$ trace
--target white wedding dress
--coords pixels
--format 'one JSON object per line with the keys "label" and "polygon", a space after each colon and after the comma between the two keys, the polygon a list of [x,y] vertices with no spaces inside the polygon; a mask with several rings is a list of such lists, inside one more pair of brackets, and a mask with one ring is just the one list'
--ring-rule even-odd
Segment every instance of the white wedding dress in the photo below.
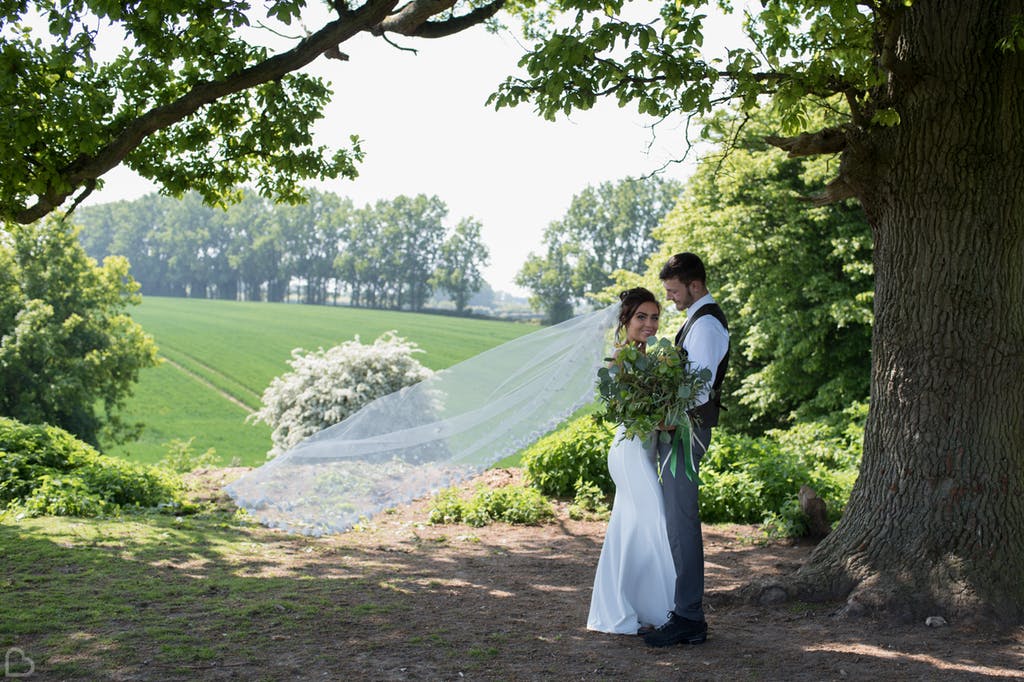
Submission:
{"label": "white wedding dress", "polygon": [[654,447],[645,448],[639,439],[622,440],[623,428],[620,424],[608,456],[609,471],[616,487],[612,512],[596,572],[587,626],[590,630],[619,634],[635,634],[641,625],[662,625],[673,607],[675,571],[667,536],[661,486],[657,479]]}

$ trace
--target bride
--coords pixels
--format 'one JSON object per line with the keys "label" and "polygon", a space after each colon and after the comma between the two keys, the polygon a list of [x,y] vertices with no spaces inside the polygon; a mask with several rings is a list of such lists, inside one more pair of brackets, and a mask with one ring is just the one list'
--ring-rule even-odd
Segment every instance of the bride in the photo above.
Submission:
{"label": "bride", "polygon": [[[656,473],[654,442],[647,445],[637,438],[624,439],[621,424],[608,454],[608,468],[616,487],[613,508],[596,572],[587,626],[590,630],[619,634],[633,634],[665,620],[665,614],[673,609],[675,570],[667,537],[662,492]],[[660,307],[654,295],[645,288],[634,288],[621,293],[616,338],[623,329],[626,342],[645,348],[647,338],[657,333]]]}

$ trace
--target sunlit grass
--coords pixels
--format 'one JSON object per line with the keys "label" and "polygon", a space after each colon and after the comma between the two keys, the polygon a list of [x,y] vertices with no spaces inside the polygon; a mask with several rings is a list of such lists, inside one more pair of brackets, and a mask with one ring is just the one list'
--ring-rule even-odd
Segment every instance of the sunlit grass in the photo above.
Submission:
{"label": "sunlit grass", "polygon": [[270,428],[264,424],[246,423],[247,410],[228,400],[220,393],[168,363],[143,372],[126,415],[129,420],[142,422],[146,426],[141,440],[112,449],[110,453],[135,461],[154,463],[167,454],[165,444],[174,439],[187,440],[194,437],[193,448],[199,454],[212,447],[216,450],[219,465],[224,466],[234,462],[245,465],[261,464],[270,445]]}
{"label": "sunlit grass", "polygon": [[434,315],[325,306],[148,297],[131,314],[155,339],[161,355],[171,362],[144,372],[124,415],[126,420],[146,424],[141,440],[111,449],[111,454],[145,462],[154,462],[165,456],[169,440],[194,438],[193,447],[198,454],[215,447],[220,465],[235,463],[248,466],[263,464],[270,442],[270,428],[245,422],[247,413],[259,407],[259,397],[273,378],[287,371],[292,349],[328,348],[357,337],[366,344],[390,329],[418,344],[425,351],[416,357],[429,369],[442,369],[537,328],[527,324]]}

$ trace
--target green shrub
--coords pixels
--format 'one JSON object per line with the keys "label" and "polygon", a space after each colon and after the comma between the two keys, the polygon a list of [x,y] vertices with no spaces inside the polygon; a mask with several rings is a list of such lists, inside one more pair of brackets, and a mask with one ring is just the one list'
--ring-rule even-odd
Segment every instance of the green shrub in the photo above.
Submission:
{"label": "green shrub", "polygon": [[807,518],[800,508],[799,501],[794,498],[786,501],[778,512],[769,512],[762,521],[762,528],[767,536],[771,538],[793,538],[805,535],[808,529]]}
{"label": "green shrub", "polygon": [[26,425],[0,416],[0,509],[14,509],[29,516],[48,515],[81,516],[115,513],[124,507],[154,507],[178,502],[177,495],[181,487],[178,478],[167,472],[103,455],[59,427]]}
{"label": "green shrub", "polygon": [[708,522],[763,523],[767,532],[775,536],[796,536],[806,532],[806,521],[796,499],[801,485],[809,485],[825,500],[831,522],[837,521],[843,512],[858,473],[860,457],[860,405],[847,412],[847,421],[831,419],[799,424],[789,429],[772,431],[759,438],[717,431],[711,448],[701,465],[700,507],[702,519]]}
{"label": "green shrub", "polygon": [[597,485],[591,482],[586,482],[581,479],[576,482],[576,492],[573,503],[568,508],[568,515],[575,520],[607,520],[610,516],[610,509],[607,502],[607,496]]}
{"label": "green shrub", "polygon": [[38,484],[23,502],[15,505],[19,512],[31,517],[44,515],[55,516],[93,517],[107,513],[111,507],[99,496],[91,492],[83,480],[75,476],[56,477],[44,474],[38,478]]}
{"label": "green shrub", "polygon": [[179,439],[174,439],[164,444],[166,448],[166,455],[156,464],[175,473],[186,473],[201,468],[213,466],[217,460],[215,448],[209,448],[203,453],[196,452],[193,448],[195,438],[191,437],[186,441]]}
{"label": "green shrub", "polygon": [[[801,484],[810,486],[825,500],[832,523],[840,519],[859,470],[863,424],[868,407],[859,403],[841,413],[816,421],[798,424],[788,429],[772,431],[758,438],[716,430],[711,449],[701,465],[700,507],[702,519],[709,522],[763,523],[767,533],[776,536],[797,536],[806,532],[806,520],[798,506],[797,495]],[[522,460],[530,484],[549,496],[576,497],[569,511],[573,518],[587,518],[587,514],[600,513],[600,501],[615,491],[607,469],[607,453],[614,437],[611,427],[598,423],[587,415],[538,441],[524,452]],[[457,497],[440,498],[435,507],[441,516],[451,512],[445,505],[458,506]]]}
{"label": "green shrub", "polygon": [[467,500],[461,497],[457,488],[449,488],[438,493],[429,514],[430,523],[458,523],[462,522],[478,527],[498,521],[514,524],[531,525],[538,525],[546,520],[554,517],[554,510],[549,500],[534,488],[518,485],[509,485],[498,488],[479,487],[474,495]]}
{"label": "green shrub", "polygon": [[460,523],[463,518],[465,501],[460,496],[458,488],[450,487],[439,492],[434,498],[429,514],[429,521],[433,524],[447,524]]}
{"label": "green shrub", "polygon": [[577,481],[595,484],[604,494],[610,494],[614,489],[607,467],[607,457],[614,435],[612,427],[598,422],[591,416],[583,416],[571,422],[563,428],[539,440],[524,452],[522,459],[527,481],[544,494],[557,497],[571,497],[575,495]]}
{"label": "green shrub", "polygon": [[[756,462],[757,454],[763,454],[760,443],[750,438],[745,443],[735,442],[747,438],[743,436],[727,436],[723,433],[715,434],[710,451],[701,463],[700,472],[701,485],[699,496],[701,519],[706,522],[720,522],[751,523],[760,522],[766,510],[765,506],[770,503],[764,496],[765,485],[752,470],[751,462]],[[747,459],[736,453],[746,453]]]}

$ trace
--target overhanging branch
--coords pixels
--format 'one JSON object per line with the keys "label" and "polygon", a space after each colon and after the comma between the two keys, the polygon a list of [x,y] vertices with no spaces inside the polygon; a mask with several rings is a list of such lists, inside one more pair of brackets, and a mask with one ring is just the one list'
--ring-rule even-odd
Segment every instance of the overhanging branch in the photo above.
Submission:
{"label": "overhanging branch", "polygon": [[[846,150],[850,142],[850,134],[855,130],[851,124],[833,127],[810,133],[804,133],[793,137],[765,136],[766,142],[787,152],[789,157],[800,157],[824,154],[834,154]],[[857,197],[857,193],[844,174],[841,165],[839,175],[825,186],[822,192],[803,198],[814,206],[822,206]]]}
{"label": "overhanging branch", "polygon": [[303,40],[292,49],[240,71],[224,79],[196,84],[188,93],[173,102],[152,109],[132,121],[107,144],[94,154],[79,157],[60,170],[60,180],[57,187],[52,187],[38,197],[36,203],[17,212],[12,218],[21,223],[29,223],[43,217],[59,206],[79,188],[85,186],[118,165],[150,135],[183,120],[204,106],[224,97],[276,79],[301,68],[355,35],[381,23],[396,4],[398,0],[368,0],[363,6],[328,24]]}
{"label": "overhanging branch", "polygon": [[483,22],[495,15],[505,5],[505,0],[496,0],[495,2],[479,7],[466,14],[443,21],[425,21],[411,36],[423,38],[440,38],[449,36]]}
{"label": "overhanging branch", "polygon": [[411,0],[391,14],[383,19],[376,25],[370,29],[373,34],[380,35],[385,32],[390,32],[408,36],[413,35],[429,18],[449,9],[453,6],[457,0]]}
{"label": "overhanging branch", "polygon": [[766,136],[765,141],[769,144],[787,152],[790,157],[798,157],[838,153],[844,150],[848,143],[849,126],[835,126],[811,133],[803,133],[794,137]]}

